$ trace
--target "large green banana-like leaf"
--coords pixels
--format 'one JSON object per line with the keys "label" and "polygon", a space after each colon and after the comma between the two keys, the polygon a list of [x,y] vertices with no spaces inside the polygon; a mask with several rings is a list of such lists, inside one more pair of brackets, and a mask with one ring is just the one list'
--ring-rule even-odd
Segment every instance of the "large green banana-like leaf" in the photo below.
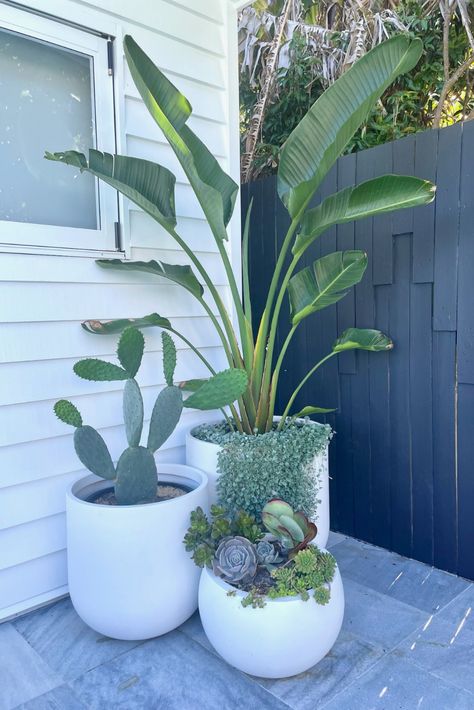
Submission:
{"label": "large green banana-like leaf", "polygon": [[380,331],[372,329],[367,329],[349,328],[336,340],[333,346],[333,352],[341,352],[354,349],[361,349],[375,352],[380,351],[389,350],[393,348],[393,343],[391,339]]}
{"label": "large green banana-like leaf", "polygon": [[[219,409],[233,403],[243,394],[247,387],[248,383],[248,375],[244,369],[231,368],[224,371],[219,372],[203,382],[199,385],[197,380],[193,380],[193,393],[184,401],[183,406],[189,408],[193,408],[201,410],[208,410]],[[181,389],[188,389],[189,386],[184,385]]]}
{"label": "large green banana-like leaf", "polygon": [[346,290],[360,281],[365,271],[367,264],[367,255],[362,251],[345,251],[332,253],[317,260],[311,265],[299,272],[290,279],[288,287],[290,302],[292,325],[296,325],[307,316],[338,301],[346,295]]}
{"label": "large green banana-like leaf", "polygon": [[198,298],[202,297],[204,290],[189,265],[175,265],[167,264],[161,261],[151,260],[147,262],[140,261],[132,262],[126,262],[119,259],[106,259],[95,262],[101,267],[107,269],[115,269],[125,271],[137,271],[149,273],[172,281],[182,286]]}
{"label": "large green banana-like leaf", "polygon": [[124,37],[124,49],[129,69],[139,92],[150,113],[164,134],[182,166],[193,188],[207,218],[216,239],[221,240],[227,239],[226,226],[232,214],[238,189],[236,183],[224,172],[215,158],[207,148],[185,123],[191,114],[191,106],[185,97],[180,93],[136,43],[130,35]]}
{"label": "large green banana-like leaf", "polygon": [[45,158],[49,160],[60,162],[80,168],[81,172],[86,171],[99,178],[120,192],[140,207],[151,216],[169,232],[173,233],[176,222],[174,194],[175,182],[175,177],[167,168],[143,159],[104,153],[91,148],[88,162],[84,154],[74,151],[51,153],[46,151]]}
{"label": "large green banana-like leaf", "polygon": [[319,206],[306,212],[302,221],[301,230],[292,249],[294,255],[301,255],[308,246],[321,234],[333,225],[360,219],[395,210],[427,204],[434,199],[436,188],[431,182],[410,176],[386,175],[366,181],[355,187],[349,187],[325,199]]}
{"label": "large green banana-like leaf", "polygon": [[293,219],[299,216],[327,172],[341,154],[355,132],[367,117],[371,109],[389,85],[400,75],[408,71],[417,64],[422,52],[422,41],[410,39],[404,35],[397,35],[374,48],[360,59],[329,88],[324,92],[289,136],[282,149],[278,174],[278,192]]}
{"label": "large green banana-like leaf", "polygon": [[140,318],[116,319],[107,321],[93,320],[89,320],[85,321],[81,324],[83,329],[90,333],[102,335],[108,335],[121,333],[125,329],[131,326],[138,328],[153,327],[159,327],[165,329],[170,329],[171,325],[170,321],[156,313],[151,314]]}

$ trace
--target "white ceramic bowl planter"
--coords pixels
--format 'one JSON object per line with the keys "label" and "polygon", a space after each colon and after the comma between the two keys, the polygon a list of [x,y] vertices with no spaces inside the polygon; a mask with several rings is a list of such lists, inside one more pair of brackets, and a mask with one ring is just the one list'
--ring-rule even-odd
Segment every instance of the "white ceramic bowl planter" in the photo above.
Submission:
{"label": "white ceramic bowl planter", "polygon": [[202,623],[208,639],[216,650],[228,663],[242,671],[262,678],[280,678],[292,676],[306,671],[320,661],[334,645],[341,628],[344,612],[344,592],[340,574],[337,566],[331,586],[331,598],[327,605],[318,605],[312,597],[306,602],[297,597],[287,597],[273,600],[267,599],[264,608],[243,607],[241,601],[246,593],[236,589],[217,577],[208,568],[202,571],[199,589],[199,607]]}
{"label": "white ceramic bowl planter", "polygon": [[84,622],[103,635],[122,640],[142,640],[163,634],[179,626],[196,610],[200,570],[195,565],[183,546],[183,539],[189,525],[190,512],[198,506],[208,510],[207,476],[200,471],[189,466],[168,464],[161,468],[159,474],[160,482],[187,486],[193,490],[184,495],[170,500],[140,505],[119,506],[90,503],[86,500],[90,495],[107,487],[107,483],[91,475],[74,483],[67,496],[67,522],[69,590],[74,607]]}
{"label": "white ceramic bowl planter", "polygon": [[[209,481],[209,494],[211,503],[215,503],[217,499],[216,487],[219,474],[218,469],[218,454],[221,449],[220,445],[203,441],[193,436],[191,429],[186,436],[186,464],[201,469],[207,474]],[[315,478],[318,482],[318,496],[319,501],[316,520],[318,531],[315,542],[321,549],[327,545],[330,524],[329,501],[328,447],[327,445],[325,451],[315,456],[310,465]],[[275,417],[276,422],[280,419]]]}

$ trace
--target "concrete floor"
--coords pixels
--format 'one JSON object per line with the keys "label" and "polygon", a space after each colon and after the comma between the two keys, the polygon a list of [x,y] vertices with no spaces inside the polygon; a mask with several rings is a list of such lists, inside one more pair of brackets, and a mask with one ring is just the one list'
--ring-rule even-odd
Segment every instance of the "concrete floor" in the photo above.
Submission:
{"label": "concrete floor", "polygon": [[30,710],[133,709],[194,710],[319,710],[419,710],[474,710],[474,596],[474,585],[467,581],[350,538],[331,533],[329,546],[338,561],[345,585],[346,613],[341,635],[330,654],[312,670],[291,679],[267,681],[246,676],[228,666],[212,650],[205,637],[197,614],[179,629],[163,637],[142,643],[120,642],[99,636],[82,623],[66,599],[0,626],[0,710],[22,708]]}

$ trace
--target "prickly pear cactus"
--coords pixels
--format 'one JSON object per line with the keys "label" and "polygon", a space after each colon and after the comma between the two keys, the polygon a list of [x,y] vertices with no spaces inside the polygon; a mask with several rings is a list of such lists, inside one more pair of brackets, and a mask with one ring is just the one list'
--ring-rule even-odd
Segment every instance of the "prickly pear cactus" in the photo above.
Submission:
{"label": "prickly pear cactus", "polygon": [[100,434],[92,427],[85,425],[77,428],[74,434],[74,444],[76,452],[83,465],[93,473],[103,478],[113,480],[116,475],[115,468],[106,444]]}
{"label": "prickly pear cactus", "polygon": [[185,407],[203,410],[209,410],[221,408],[236,401],[246,389],[248,382],[248,377],[246,371],[241,369],[228,369],[214,375],[206,381],[184,401]]}
{"label": "prickly pear cactus", "polygon": [[135,447],[139,446],[142,432],[144,413],[143,401],[140,389],[135,379],[128,379],[125,384],[123,396],[123,411],[126,434],[128,442],[130,447]]}
{"label": "prickly pear cactus", "polygon": [[165,442],[173,432],[180,419],[183,406],[182,392],[179,388],[173,385],[164,388],[159,394],[156,400],[151,416],[147,446],[152,452],[157,451]]}
{"label": "prickly pear cactus", "polygon": [[132,505],[154,501],[156,497],[158,484],[156,463],[152,452],[144,447],[130,447],[122,453],[117,464],[117,473],[115,485],[115,495],[119,505]]}

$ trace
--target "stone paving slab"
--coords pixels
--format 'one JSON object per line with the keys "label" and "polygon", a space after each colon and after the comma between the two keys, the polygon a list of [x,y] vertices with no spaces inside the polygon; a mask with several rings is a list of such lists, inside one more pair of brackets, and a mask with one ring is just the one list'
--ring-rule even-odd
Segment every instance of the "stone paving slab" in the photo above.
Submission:
{"label": "stone paving slab", "polygon": [[468,581],[416,561],[405,558],[381,548],[349,538],[333,547],[333,553],[338,562],[343,579],[350,578],[366,586],[426,612],[434,613],[442,609],[461,593],[472,585]]}
{"label": "stone paving slab", "polygon": [[31,699],[43,694],[62,683],[61,679],[46,663],[17,631],[10,622],[0,625],[0,710],[9,710]]}
{"label": "stone paving slab", "polygon": [[461,690],[434,677],[406,660],[389,655],[381,661],[342,692],[337,694],[331,701],[318,707],[325,710],[422,710],[426,708],[433,710],[474,710],[474,695],[465,690]]}
{"label": "stone paving slab", "polygon": [[51,606],[44,607],[12,622],[16,629],[47,664],[65,681],[71,680],[115,657],[137,646],[140,642],[117,641],[101,635],[89,628],[79,617],[75,611],[69,598],[62,600]]}

